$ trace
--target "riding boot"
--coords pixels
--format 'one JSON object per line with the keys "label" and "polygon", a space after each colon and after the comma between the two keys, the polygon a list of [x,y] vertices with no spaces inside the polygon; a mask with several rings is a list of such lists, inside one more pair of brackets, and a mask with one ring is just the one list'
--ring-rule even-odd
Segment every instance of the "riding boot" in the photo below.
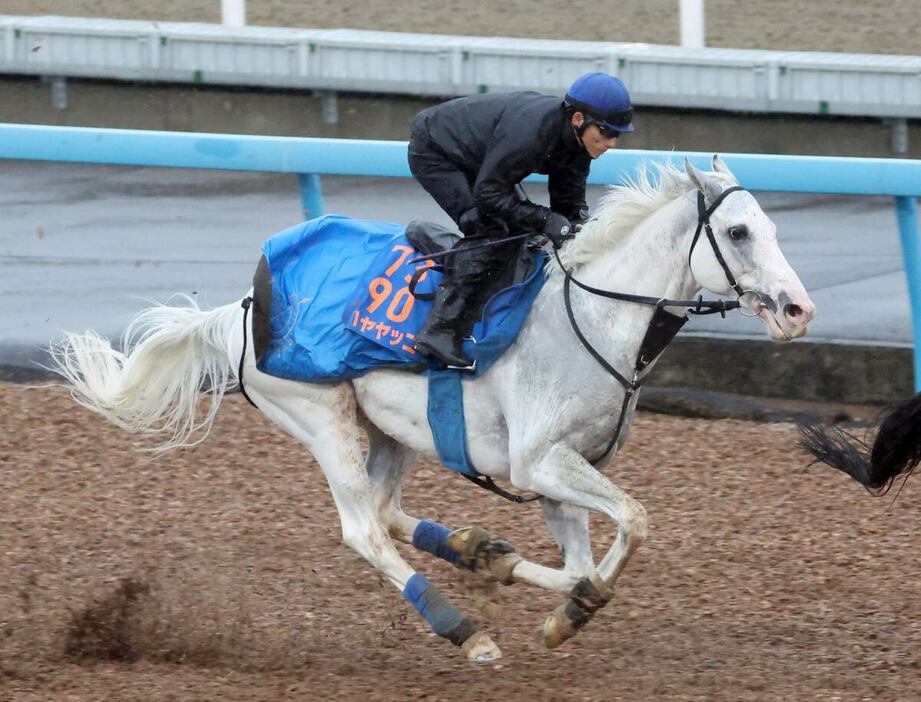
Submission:
{"label": "riding boot", "polygon": [[493,270],[503,262],[495,257],[503,249],[477,248],[467,249],[468,245],[474,247],[489,239],[468,237],[456,245],[435,298],[434,306],[426,323],[417,336],[414,348],[424,355],[435,357],[447,365],[466,367],[473,363],[463,354],[462,343],[482,315],[484,293]]}
{"label": "riding boot", "polygon": [[452,261],[451,280],[455,288],[461,290],[465,300],[464,317],[468,335],[482,317],[489,293],[495,292],[495,284],[491,282],[494,276],[500,274],[503,268],[507,266],[510,254],[516,250],[515,245],[500,245],[496,247],[470,250],[461,249]]}
{"label": "riding boot", "polygon": [[451,285],[446,276],[437,291],[432,310],[425,324],[416,337],[414,349],[426,356],[435,358],[450,366],[466,367],[471,365],[471,361],[465,356],[462,347],[462,341],[469,333],[471,327],[465,314],[469,299],[458,286]]}

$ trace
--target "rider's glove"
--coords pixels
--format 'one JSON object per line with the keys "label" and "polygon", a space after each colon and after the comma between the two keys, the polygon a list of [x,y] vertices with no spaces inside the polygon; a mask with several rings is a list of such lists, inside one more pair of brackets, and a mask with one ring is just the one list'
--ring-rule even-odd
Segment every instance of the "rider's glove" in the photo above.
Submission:
{"label": "rider's glove", "polygon": [[471,236],[475,234],[479,219],[478,209],[473,207],[463,213],[458,220],[458,227],[465,236]]}
{"label": "rider's glove", "polygon": [[565,241],[573,238],[573,228],[568,219],[557,213],[551,211],[548,215],[542,232],[552,243],[555,249],[559,249]]}

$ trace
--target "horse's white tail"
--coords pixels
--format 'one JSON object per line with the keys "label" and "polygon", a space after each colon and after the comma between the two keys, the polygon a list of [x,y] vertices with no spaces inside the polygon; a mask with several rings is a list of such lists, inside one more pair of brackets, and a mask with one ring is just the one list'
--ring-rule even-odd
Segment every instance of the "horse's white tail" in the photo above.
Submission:
{"label": "horse's white tail", "polygon": [[[199,443],[206,438],[234,369],[227,350],[230,329],[240,308],[239,301],[210,311],[202,311],[193,299],[183,296],[189,304],[185,307],[158,305],[141,312],[124,332],[121,351],[113,348],[109,341],[92,331],[82,334],[68,334],[51,348],[52,368],[69,382],[73,399],[129,432],[169,437],[153,449],[159,452]],[[205,414],[199,408],[199,396],[204,390],[210,394],[210,404]]]}

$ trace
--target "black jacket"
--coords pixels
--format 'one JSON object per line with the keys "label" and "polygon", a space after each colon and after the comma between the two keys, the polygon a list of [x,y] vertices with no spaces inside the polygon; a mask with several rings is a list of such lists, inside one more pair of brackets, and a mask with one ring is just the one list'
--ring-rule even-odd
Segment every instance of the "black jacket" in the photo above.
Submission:
{"label": "black jacket", "polygon": [[560,98],[529,92],[517,92],[460,98],[428,108],[417,115],[411,123],[413,135],[426,141],[430,148],[450,161],[466,173],[474,184],[473,194],[480,217],[497,217],[513,229],[541,230],[549,212],[548,208],[526,201],[520,201],[514,189],[516,184],[533,172],[547,174],[551,209],[572,220],[577,220],[584,214],[586,181],[592,159],[578,141]]}

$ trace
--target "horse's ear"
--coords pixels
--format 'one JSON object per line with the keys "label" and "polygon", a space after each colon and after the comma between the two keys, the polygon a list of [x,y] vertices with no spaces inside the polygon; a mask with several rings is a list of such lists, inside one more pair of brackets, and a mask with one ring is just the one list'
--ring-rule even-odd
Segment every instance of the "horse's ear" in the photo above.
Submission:
{"label": "horse's ear", "polygon": [[727,176],[735,183],[738,184],[738,180],[718,154],[714,154],[712,158],[712,170]]}
{"label": "horse's ear", "polygon": [[723,188],[712,176],[705,172],[699,170],[685,157],[684,167],[693,185],[701,192],[702,192],[707,200],[715,200],[721,193]]}

